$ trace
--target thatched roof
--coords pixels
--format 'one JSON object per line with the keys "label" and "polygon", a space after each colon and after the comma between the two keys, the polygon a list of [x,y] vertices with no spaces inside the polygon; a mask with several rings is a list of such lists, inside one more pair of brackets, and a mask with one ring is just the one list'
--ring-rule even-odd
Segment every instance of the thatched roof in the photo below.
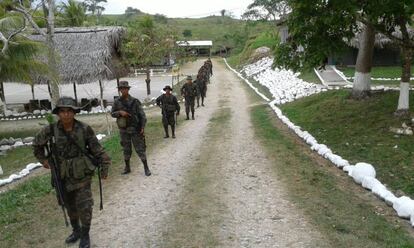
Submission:
{"label": "thatched roof", "polygon": [[[121,39],[126,30],[121,27],[82,27],[76,28],[73,27],[69,28],[56,28],[54,39],[57,52],[58,71],[60,83],[71,83],[75,82],[79,84],[87,83],[99,80],[111,79],[115,78],[117,74],[124,74],[120,66],[120,47]],[[38,34],[33,34],[28,38],[38,41],[45,41],[45,37]],[[45,83],[45,79],[40,76],[38,82]],[[41,59],[47,62],[43,55]]]}
{"label": "thatched roof", "polygon": [[[381,33],[376,33],[374,46],[377,48],[382,49],[388,46],[392,46],[394,47],[396,46],[395,41],[392,40],[385,35]],[[346,42],[348,45],[354,48],[359,48],[359,39],[362,33],[361,31],[357,33],[356,33],[354,38]],[[401,38],[402,35],[400,30],[398,29],[400,28],[396,28],[396,30],[397,31],[393,32],[393,35],[398,38]],[[414,37],[414,29],[410,27],[407,27],[408,29],[409,34],[412,40]]]}

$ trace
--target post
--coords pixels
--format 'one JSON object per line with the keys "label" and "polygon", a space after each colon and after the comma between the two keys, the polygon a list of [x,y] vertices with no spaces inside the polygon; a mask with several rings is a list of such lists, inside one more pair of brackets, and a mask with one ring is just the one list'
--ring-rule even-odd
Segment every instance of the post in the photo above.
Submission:
{"label": "post", "polygon": [[34,86],[34,83],[30,84],[31,88],[32,98],[32,100],[35,100]]}
{"label": "post", "polygon": [[73,86],[74,94],[75,101],[78,107],[78,102],[77,91],[76,82],[73,82]]}
{"label": "post", "polygon": [[102,82],[103,81],[99,80],[100,94],[100,104],[102,111],[104,111],[105,116],[107,124],[107,134],[111,136],[112,126],[110,122],[108,117],[108,113],[105,108],[104,106],[103,99],[103,92],[104,88],[103,87]]}
{"label": "post", "polygon": [[4,84],[1,80],[0,82],[0,100],[2,101],[3,105],[3,110],[4,114],[6,113],[7,109],[6,101],[5,99]]}

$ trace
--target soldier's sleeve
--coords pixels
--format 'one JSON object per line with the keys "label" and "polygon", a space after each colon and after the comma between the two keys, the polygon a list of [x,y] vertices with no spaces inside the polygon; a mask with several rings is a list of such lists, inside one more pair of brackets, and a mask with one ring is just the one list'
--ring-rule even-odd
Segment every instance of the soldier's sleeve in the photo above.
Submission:
{"label": "soldier's sleeve", "polygon": [[111,116],[115,118],[121,117],[120,116],[119,112],[120,108],[120,104],[118,100],[117,99],[114,103],[111,113]]}
{"label": "soldier's sleeve", "polygon": [[162,95],[160,96],[156,99],[156,103],[158,107],[159,105],[161,108],[161,103]]}
{"label": "soldier's sleeve", "polygon": [[137,111],[138,115],[141,125],[142,128],[145,128],[147,121],[146,115],[144,111],[141,103],[139,102],[138,101],[137,107]]}
{"label": "soldier's sleeve", "polygon": [[180,93],[181,91],[181,95],[184,95],[185,89],[185,83],[181,88]]}
{"label": "soldier's sleeve", "polygon": [[45,149],[48,142],[50,138],[51,133],[50,132],[50,126],[48,125],[38,132],[36,135],[32,145],[33,149],[33,153],[39,162],[42,162],[48,159],[45,153]]}
{"label": "soldier's sleeve", "polygon": [[92,154],[94,156],[101,162],[103,176],[108,175],[108,171],[109,167],[111,164],[111,160],[110,158],[104,150],[104,149],[99,142],[93,130],[90,126],[86,126],[86,139],[89,150]]}

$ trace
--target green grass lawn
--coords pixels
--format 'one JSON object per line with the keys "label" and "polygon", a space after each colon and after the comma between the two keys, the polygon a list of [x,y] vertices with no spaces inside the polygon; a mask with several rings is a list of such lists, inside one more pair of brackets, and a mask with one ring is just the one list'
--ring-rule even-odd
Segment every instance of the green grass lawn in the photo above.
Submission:
{"label": "green grass lawn", "polygon": [[314,70],[310,70],[308,71],[304,71],[300,73],[299,78],[305,81],[310,83],[321,84],[321,82],[317,75],[315,74]]}
{"label": "green grass lawn", "polygon": [[7,151],[6,155],[2,156],[0,156],[0,164],[2,167],[4,174],[0,176],[0,178],[4,178],[23,169],[27,164],[37,162],[33,154],[33,151],[31,146],[27,146],[25,147],[21,147],[10,150]]}
{"label": "green grass lawn", "polygon": [[[377,67],[373,67],[371,73],[372,77],[377,78],[400,78],[401,76],[402,68],[399,66],[379,66]],[[355,67],[338,67],[340,66],[336,67],[343,72],[348,77],[353,77],[355,72]],[[411,70],[414,70],[414,66],[413,65]]]}
{"label": "green grass lawn", "polygon": [[[353,184],[344,173],[335,173],[336,169],[323,162],[319,162],[308,148],[297,143],[292,133],[277,125],[276,117],[269,107],[261,105],[251,108],[252,123],[257,137],[264,147],[269,157],[273,162],[274,173],[285,185],[289,197],[305,214],[305,219],[310,221],[312,228],[316,228],[328,242],[328,247],[370,247],[375,248],[384,247],[414,247],[414,240],[408,231],[410,227],[401,220],[389,218],[390,213],[384,203],[378,202],[374,196],[365,194],[365,190]],[[307,103],[312,105],[306,105],[303,101],[300,105],[303,111],[293,111],[293,106],[288,106],[293,119],[311,123],[320,122],[322,127],[337,125],[344,126],[345,123],[333,119],[328,120],[333,124],[326,125],[325,111],[312,117],[316,113],[310,111],[311,106],[317,105],[316,100]],[[325,96],[325,100],[331,99],[335,102],[345,94],[341,92],[337,95]],[[365,130],[371,126],[371,122],[363,126]],[[314,247],[325,247],[325,245],[314,244]],[[332,115],[342,115],[334,112]],[[340,131],[338,135],[345,136]],[[337,143],[342,141],[336,138]]]}
{"label": "green grass lawn", "polygon": [[[327,144],[333,151],[353,163],[360,162],[367,162],[373,164],[376,169],[379,180],[388,185],[394,190],[400,190],[414,198],[414,155],[413,136],[399,136],[389,132],[389,127],[401,127],[402,122],[409,123],[410,119],[401,119],[394,117],[392,113],[396,110],[398,99],[398,92],[387,92],[375,93],[369,100],[357,101],[349,99],[349,91],[343,90],[339,91],[332,91],[308,97],[282,106],[284,113],[295,123],[311,133],[321,143]],[[410,93],[413,99],[414,94]]]}

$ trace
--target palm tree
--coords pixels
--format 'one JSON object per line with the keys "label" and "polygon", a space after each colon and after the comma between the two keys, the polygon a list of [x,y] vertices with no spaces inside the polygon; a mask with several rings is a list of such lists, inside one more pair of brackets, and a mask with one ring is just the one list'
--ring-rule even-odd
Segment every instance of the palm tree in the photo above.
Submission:
{"label": "palm tree", "polygon": [[[35,79],[33,77],[34,73],[43,74],[48,73],[48,66],[35,57],[43,50],[43,46],[40,43],[32,41],[18,33],[11,41],[7,50],[4,54],[0,52],[0,99],[3,103],[4,113],[7,109],[5,100],[4,87],[3,83],[6,81],[14,81],[27,82],[33,84]],[[5,15],[7,16],[0,17],[0,32],[4,34],[9,34],[17,31],[22,23],[22,19],[16,16],[10,15],[12,16]],[[0,49],[4,48],[4,44],[0,43]]]}
{"label": "palm tree", "polygon": [[63,3],[62,5],[62,9],[63,13],[62,14],[64,19],[64,23],[66,26],[70,26],[77,27],[82,26],[86,19],[86,8],[84,4],[76,1],[74,0],[69,0],[68,3]]}

